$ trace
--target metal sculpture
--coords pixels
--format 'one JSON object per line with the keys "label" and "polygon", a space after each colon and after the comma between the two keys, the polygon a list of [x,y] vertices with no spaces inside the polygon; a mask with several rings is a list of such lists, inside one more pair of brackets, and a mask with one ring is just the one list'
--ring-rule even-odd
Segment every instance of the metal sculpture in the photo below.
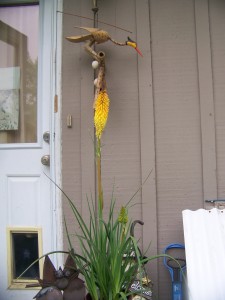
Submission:
{"label": "metal sculpture", "polygon": [[60,290],[57,288],[53,286],[49,286],[51,287],[42,288],[38,293],[33,299],[46,300],[63,300],[63,296]]}
{"label": "metal sculpture", "polygon": [[[60,267],[57,271],[47,254],[45,257],[43,272],[43,279],[38,278],[38,282],[40,283],[35,286],[41,286],[42,288],[34,297],[33,299],[44,300],[85,300],[85,288],[84,281],[78,278],[79,272],[77,269],[73,259],[71,255],[69,254],[66,260],[65,264],[64,269]],[[29,285],[26,287],[34,287],[34,285]]]}

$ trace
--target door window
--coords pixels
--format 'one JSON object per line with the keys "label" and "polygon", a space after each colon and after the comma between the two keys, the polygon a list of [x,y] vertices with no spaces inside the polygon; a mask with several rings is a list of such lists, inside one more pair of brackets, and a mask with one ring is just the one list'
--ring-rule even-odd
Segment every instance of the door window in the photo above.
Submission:
{"label": "door window", "polygon": [[0,144],[21,143],[37,143],[37,112],[38,108],[37,99],[38,48],[39,5],[35,3],[27,5],[8,5],[0,6],[0,96]]}

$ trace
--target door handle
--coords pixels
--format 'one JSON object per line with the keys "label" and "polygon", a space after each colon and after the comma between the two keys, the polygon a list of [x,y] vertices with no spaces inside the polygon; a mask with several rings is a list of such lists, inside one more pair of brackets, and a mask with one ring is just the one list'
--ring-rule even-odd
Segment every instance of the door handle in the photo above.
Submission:
{"label": "door handle", "polygon": [[44,155],[43,157],[42,155],[41,162],[42,164],[48,166],[50,165],[50,155]]}

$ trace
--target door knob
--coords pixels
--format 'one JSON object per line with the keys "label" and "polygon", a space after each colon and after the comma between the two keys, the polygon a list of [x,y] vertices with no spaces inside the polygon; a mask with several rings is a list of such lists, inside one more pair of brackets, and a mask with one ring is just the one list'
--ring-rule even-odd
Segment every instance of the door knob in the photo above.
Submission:
{"label": "door knob", "polygon": [[41,162],[42,164],[48,166],[50,165],[50,155],[44,155],[43,157],[42,155]]}

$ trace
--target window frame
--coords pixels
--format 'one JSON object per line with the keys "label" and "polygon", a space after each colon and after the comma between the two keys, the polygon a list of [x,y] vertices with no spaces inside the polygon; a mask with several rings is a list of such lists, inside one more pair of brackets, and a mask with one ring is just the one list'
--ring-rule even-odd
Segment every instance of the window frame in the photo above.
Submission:
{"label": "window frame", "polygon": [[35,5],[39,4],[39,1],[35,0],[0,0],[0,7],[18,6],[19,4],[19,6],[26,5],[30,5],[34,4]]}

